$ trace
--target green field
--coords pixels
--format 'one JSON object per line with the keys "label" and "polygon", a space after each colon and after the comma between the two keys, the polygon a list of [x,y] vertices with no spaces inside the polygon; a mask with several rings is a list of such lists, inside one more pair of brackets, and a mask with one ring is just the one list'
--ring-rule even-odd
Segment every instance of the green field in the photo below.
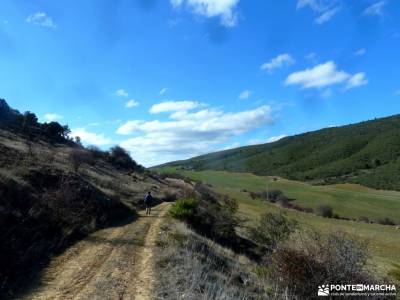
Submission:
{"label": "green field", "polygon": [[[281,189],[288,197],[296,199],[295,202],[303,206],[314,207],[321,203],[329,204],[333,207],[335,212],[342,216],[352,217],[366,216],[373,220],[388,216],[394,220],[400,221],[400,192],[378,191],[355,185],[313,186],[302,183],[280,179],[274,181],[270,178],[244,173],[231,173],[219,171],[179,171],[182,175],[211,184],[215,190],[238,200],[241,215],[254,222],[262,212],[269,211],[285,210],[289,217],[296,219],[304,227],[309,227],[325,232],[341,230],[358,236],[363,239],[368,240],[373,254],[373,262],[382,270],[390,270],[392,263],[400,263],[400,231],[393,226],[388,226],[351,221],[323,218],[312,214],[299,212],[291,209],[283,209],[276,205],[259,200],[253,200],[243,189],[254,191],[259,191],[266,188],[267,182],[270,188]],[[177,170],[165,167],[161,172],[172,172]]]}
{"label": "green field", "polygon": [[[233,173],[221,171],[180,171],[178,172],[188,177],[206,182],[216,187],[223,187],[231,189],[238,193],[243,189],[254,191],[260,191],[268,189],[279,189],[289,198],[295,203],[303,207],[310,207],[315,209],[318,205],[325,204],[331,206],[336,214],[342,217],[357,219],[360,217],[366,217],[371,220],[376,222],[387,217],[400,224],[400,192],[375,190],[354,184],[343,184],[320,186],[315,186],[305,183],[283,179],[278,179],[275,181],[270,177],[257,176],[249,173]],[[167,168],[162,171],[177,172],[172,168]]]}

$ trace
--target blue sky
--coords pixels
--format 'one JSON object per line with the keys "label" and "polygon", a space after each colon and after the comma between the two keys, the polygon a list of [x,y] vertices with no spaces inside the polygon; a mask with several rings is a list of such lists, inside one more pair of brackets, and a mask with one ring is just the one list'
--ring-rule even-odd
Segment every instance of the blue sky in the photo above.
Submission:
{"label": "blue sky", "polygon": [[117,143],[128,149],[136,160],[147,166],[227,148],[271,141],[283,136],[400,113],[400,2],[396,0],[295,0],[279,1],[253,0],[88,0],[84,1],[48,0],[0,0],[0,97],[5,98],[13,108],[34,111],[42,121],[56,120],[71,127],[74,135],[79,135],[85,144],[94,144],[106,149]]}

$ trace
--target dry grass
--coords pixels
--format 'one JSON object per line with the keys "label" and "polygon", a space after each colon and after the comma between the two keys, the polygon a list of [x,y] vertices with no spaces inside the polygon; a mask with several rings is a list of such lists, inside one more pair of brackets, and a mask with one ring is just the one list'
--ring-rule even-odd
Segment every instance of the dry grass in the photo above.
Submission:
{"label": "dry grass", "polygon": [[[154,289],[157,299],[189,299],[203,300],[214,299],[229,300],[238,299],[267,299],[264,283],[258,279],[254,272],[255,264],[246,257],[235,254],[231,251],[195,233],[182,224],[171,220],[160,233],[156,258],[156,273],[160,277],[156,279],[157,285]],[[269,294],[268,299],[272,299]]]}

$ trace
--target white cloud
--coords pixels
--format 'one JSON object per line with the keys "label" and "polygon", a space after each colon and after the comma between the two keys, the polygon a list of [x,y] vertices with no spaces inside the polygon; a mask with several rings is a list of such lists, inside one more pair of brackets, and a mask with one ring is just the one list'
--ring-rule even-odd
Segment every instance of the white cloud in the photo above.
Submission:
{"label": "white cloud", "polygon": [[267,139],[267,143],[270,143],[275,142],[284,138],[288,136],[284,134],[281,134],[283,135],[273,136]]}
{"label": "white cloud", "polygon": [[298,0],[297,3],[297,9],[300,9],[308,7],[316,14],[320,14],[318,15],[320,16],[315,19],[315,23],[320,25],[332,19],[339,11],[340,10],[336,3],[339,1],[333,0]]}
{"label": "white cloud", "polygon": [[252,139],[248,141],[247,144],[250,145],[256,145],[260,144],[265,143],[265,141],[261,139]]}
{"label": "white cloud", "polygon": [[54,29],[58,27],[57,26],[54,22],[51,17],[50,17],[44,12],[38,12],[28,16],[25,21],[28,23],[29,23],[40,26]]}
{"label": "white cloud", "polygon": [[221,25],[228,27],[234,27],[237,23],[237,16],[236,7],[240,0],[170,0],[171,4],[175,9],[180,7],[184,5],[190,9],[193,13],[210,18],[215,17],[221,17]]}
{"label": "white cloud", "polygon": [[308,54],[305,56],[305,60],[306,59],[314,64],[318,62],[318,58],[316,53],[312,52]]}
{"label": "white cloud", "polygon": [[140,162],[149,165],[179,159],[204,153],[218,149],[218,144],[227,142],[230,138],[267,124],[271,124],[273,121],[271,114],[271,107],[265,105],[252,110],[243,111],[234,113],[227,113],[218,109],[208,108],[192,112],[186,111],[177,111],[171,114],[169,120],[165,121],[155,120],[150,121],[132,120],[127,122],[118,128],[117,133],[125,135],[136,135],[124,141],[120,145],[132,152],[134,158]]}
{"label": "white cloud", "polygon": [[249,90],[245,90],[239,94],[238,98],[244,100],[249,98],[251,94],[251,91]]}
{"label": "white cloud", "polygon": [[160,90],[159,95],[162,96],[167,92],[167,88],[164,88]]}
{"label": "white cloud", "polygon": [[178,8],[181,4],[182,6],[183,1],[184,0],[170,0],[171,4],[173,7],[174,8]]}
{"label": "white cloud", "polygon": [[363,12],[364,15],[369,16],[382,16],[383,14],[383,9],[386,3],[384,2],[386,1],[380,1],[366,8]]}
{"label": "white cloud", "polygon": [[334,15],[336,15],[339,10],[338,8],[334,8],[330,9],[321,14],[318,18],[315,19],[315,23],[320,25],[331,20]]}
{"label": "white cloud", "polygon": [[289,54],[285,53],[286,54],[281,54],[274,58],[270,61],[266,63],[264,63],[261,67],[262,70],[267,70],[271,72],[272,71],[275,69],[285,66],[287,66],[291,65],[295,63],[295,61]]}
{"label": "white cloud", "polygon": [[365,77],[365,73],[359,73],[352,75],[344,71],[338,70],[336,65],[333,61],[329,61],[323,64],[320,64],[310,69],[310,68],[305,70],[292,73],[287,78],[285,82],[286,85],[299,85],[303,88],[320,88],[332,85],[346,83],[348,88],[364,85],[368,82]]}
{"label": "white cloud", "polygon": [[84,128],[75,128],[77,129],[72,129],[70,136],[74,137],[78,136],[80,137],[82,142],[89,145],[103,146],[112,144],[112,140],[106,137],[102,134],[98,134],[91,132],[88,131]]}
{"label": "white cloud", "polygon": [[58,114],[52,113],[48,113],[44,115],[44,119],[48,122],[53,122],[58,121],[64,118],[62,117],[64,116],[62,116]]}
{"label": "white cloud", "polygon": [[355,74],[352,76],[351,76],[347,83],[346,88],[346,89],[350,89],[356,87],[363,86],[361,85],[365,85],[369,82],[368,81],[366,78],[365,73],[361,73],[363,72]]}
{"label": "white cloud", "polygon": [[128,108],[132,108],[138,106],[139,104],[139,102],[135,101],[137,100],[132,99],[128,101],[125,106]]}
{"label": "white cloud", "polygon": [[185,111],[193,109],[198,107],[200,103],[193,101],[166,101],[153,105],[150,109],[149,113],[155,114],[165,112],[170,112]]}
{"label": "white cloud", "polygon": [[240,147],[241,146],[239,142],[235,142],[227,146],[222,148],[221,150],[228,150]]}
{"label": "white cloud", "polygon": [[317,12],[321,12],[321,11],[325,10],[326,6],[326,1],[320,0],[298,0],[297,3],[297,9],[308,7]]}
{"label": "white cloud", "polygon": [[354,53],[355,56],[362,56],[366,54],[366,50],[365,48],[361,48],[356,51]]}
{"label": "white cloud", "polygon": [[129,95],[124,89],[120,89],[116,91],[115,94],[116,96],[121,97],[128,97]]}

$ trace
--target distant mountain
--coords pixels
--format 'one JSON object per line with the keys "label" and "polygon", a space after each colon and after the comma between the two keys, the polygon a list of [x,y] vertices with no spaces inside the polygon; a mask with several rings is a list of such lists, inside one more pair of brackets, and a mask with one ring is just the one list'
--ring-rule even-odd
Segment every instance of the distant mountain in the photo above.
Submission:
{"label": "distant mountain", "polygon": [[329,128],[285,138],[273,143],[242,147],[213,153],[196,157],[186,160],[168,163],[164,165],[197,170],[221,170],[241,172],[250,172],[261,175],[273,175],[301,181],[313,181],[319,184],[341,182],[351,182],[358,183],[374,188],[400,190],[400,114],[390,117],[382,118],[345,126]]}

